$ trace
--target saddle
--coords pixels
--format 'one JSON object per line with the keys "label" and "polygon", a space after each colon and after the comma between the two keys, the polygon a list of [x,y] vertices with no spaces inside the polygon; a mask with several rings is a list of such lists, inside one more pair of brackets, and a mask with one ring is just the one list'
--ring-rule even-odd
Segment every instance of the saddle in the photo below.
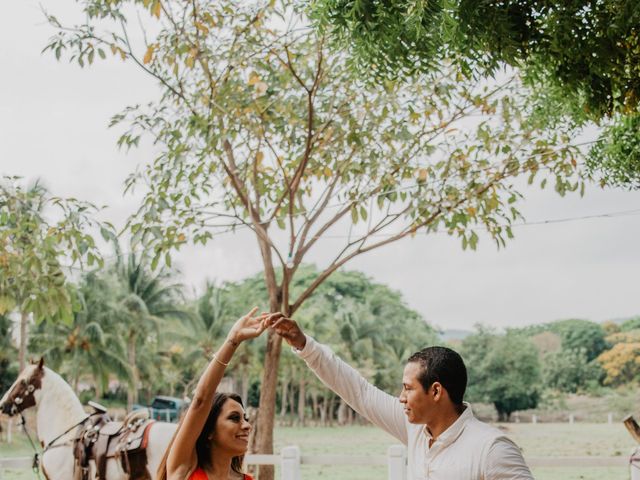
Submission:
{"label": "saddle", "polygon": [[131,412],[122,422],[112,421],[104,409],[99,410],[79,427],[74,443],[74,480],[89,480],[91,476],[90,461],[94,461],[97,480],[106,480],[106,473],[107,461],[112,458],[117,461],[130,480],[152,480],[147,468],[147,459],[146,450],[150,428],[154,421],[149,419],[148,411],[144,410]]}

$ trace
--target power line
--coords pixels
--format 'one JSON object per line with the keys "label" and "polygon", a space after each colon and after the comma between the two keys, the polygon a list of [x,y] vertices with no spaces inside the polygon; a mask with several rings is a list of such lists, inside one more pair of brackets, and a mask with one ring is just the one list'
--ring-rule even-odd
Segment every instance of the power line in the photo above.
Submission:
{"label": "power line", "polygon": [[[496,226],[496,228],[508,228],[555,224],[602,218],[610,218],[640,215],[640,209],[619,211],[573,217],[569,217],[528,222],[523,222],[500,225]],[[391,237],[397,235],[402,232],[395,232],[397,233],[381,234],[372,234],[367,237]],[[345,235],[323,235],[323,238],[349,238]],[[450,232],[442,231],[426,232],[427,235],[448,233]],[[479,227],[480,230],[487,231],[487,227]]]}
{"label": "power line", "polygon": [[[635,216],[640,215],[640,208],[634,209],[609,212],[598,214],[593,214],[580,216],[568,217],[527,222],[523,222],[501,225],[495,228],[513,228],[556,224],[596,219]],[[111,260],[128,256],[133,252],[123,252],[119,254],[106,256],[102,257],[103,260]],[[402,232],[396,232],[387,234],[373,234],[368,236],[368,238],[388,238],[396,235]],[[355,235],[324,235],[320,238],[333,239],[342,239],[351,238]],[[446,231],[440,230],[441,231],[425,232],[426,235],[450,234]],[[68,266],[61,267],[69,270],[84,271],[82,267]],[[235,231],[231,229],[226,230],[215,235],[220,236]],[[479,230],[487,231],[487,227],[478,227]]]}

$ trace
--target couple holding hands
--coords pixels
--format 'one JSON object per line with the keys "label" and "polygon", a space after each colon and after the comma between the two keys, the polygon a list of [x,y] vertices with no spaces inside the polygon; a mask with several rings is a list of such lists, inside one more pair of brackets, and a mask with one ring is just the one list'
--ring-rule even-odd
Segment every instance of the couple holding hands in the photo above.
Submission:
{"label": "couple holding hands", "polygon": [[247,450],[251,426],[245,414],[241,398],[237,395],[217,392],[217,388],[234,353],[242,341],[258,337],[269,327],[287,341],[297,356],[301,357],[326,386],[337,394],[358,413],[402,442],[408,448],[408,475],[410,480],[534,480],[520,450],[502,431],[475,418],[469,404],[463,401],[467,380],[466,368],[460,355],[446,347],[427,347],[410,356],[403,371],[400,396],[395,397],[378,389],[337,356],[326,346],[305,335],[296,322],[280,313],[256,315],[258,309],[254,308],[232,326],[224,343],[214,355],[199,380],[192,401],[173,438],[158,471],[158,480],[253,480],[242,472],[243,457]]}

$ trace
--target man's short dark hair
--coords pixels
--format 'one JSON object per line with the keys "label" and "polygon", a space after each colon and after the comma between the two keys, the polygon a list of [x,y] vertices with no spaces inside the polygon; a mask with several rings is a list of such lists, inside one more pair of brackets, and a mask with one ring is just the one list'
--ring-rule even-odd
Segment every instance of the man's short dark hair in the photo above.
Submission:
{"label": "man's short dark hair", "polygon": [[433,346],[422,349],[410,356],[407,362],[411,362],[420,364],[422,368],[422,372],[418,375],[418,379],[426,393],[434,382],[439,382],[447,391],[452,402],[457,405],[462,405],[464,395],[467,383],[467,371],[462,357],[456,352],[446,347],[437,346]]}

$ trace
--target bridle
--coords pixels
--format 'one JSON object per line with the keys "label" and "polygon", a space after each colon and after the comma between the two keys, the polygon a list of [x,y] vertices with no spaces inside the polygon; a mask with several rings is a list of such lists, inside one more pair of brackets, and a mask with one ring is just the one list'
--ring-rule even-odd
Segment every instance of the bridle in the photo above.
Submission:
{"label": "bridle", "polygon": [[[10,395],[5,403],[10,402],[10,406],[9,415],[12,416],[20,414],[26,409],[36,405],[35,396],[35,392],[41,385],[36,386],[34,383],[30,383],[34,380],[32,379],[28,382],[22,379],[22,384],[25,388],[24,392],[12,399]],[[3,411],[5,408],[3,404]]]}
{"label": "bridle", "polygon": [[32,376],[28,381],[22,379],[19,385],[23,388],[19,395],[9,395],[2,406],[2,411],[6,411],[11,416],[19,415],[21,419],[21,426],[34,452],[34,456],[32,466],[33,471],[40,479],[40,456],[29,432],[26,425],[26,421],[23,412],[25,410],[36,405],[35,395],[35,391],[41,387],[41,376]]}

